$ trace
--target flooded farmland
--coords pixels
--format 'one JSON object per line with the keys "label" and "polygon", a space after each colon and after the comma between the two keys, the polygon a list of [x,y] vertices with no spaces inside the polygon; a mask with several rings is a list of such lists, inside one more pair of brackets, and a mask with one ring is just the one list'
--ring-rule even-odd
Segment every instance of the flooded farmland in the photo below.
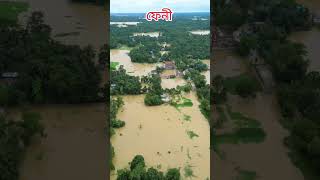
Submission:
{"label": "flooded farmland", "polygon": [[[163,170],[175,167],[183,169],[187,165],[191,166],[197,179],[206,179],[210,174],[209,127],[208,122],[197,108],[199,104],[194,93],[186,95],[194,103],[193,107],[180,108],[180,112],[172,106],[168,105],[164,105],[152,107],[148,107],[144,105],[144,95],[132,96],[122,96],[125,104],[119,113],[118,118],[126,122],[126,126],[124,128],[117,130],[116,135],[112,137],[111,141],[115,149],[115,157],[113,161],[117,170],[128,166],[128,164],[136,154],[140,154],[145,157],[147,166],[154,167]],[[191,131],[196,133],[199,137],[190,138],[186,132]],[[184,120],[184,115],[190,116],[190,121]],[[114,175],[111,179],[115,179]]]}
{"label": "flooded farmland", "polygon": [[109,61],[119,63],[119,65],[123,65],[124,69],[126,69],[126,70],[129,75],[138,76],[144,76],[148,75],[151,71],[155,69],[157,65],[156,64],[140,63],[133,63],[128,55],[130,51],[128,50],[114,50],[114,49],[110,51],[111,60]]}
{"label": "flooded farmland", "polygon": [[[147,167],[153,167],[159,170],[165,171],[170,168],[181,168],[181,174],[186,166],[190,166],[195,176],[194,179],[205,179],[210,177],[210,131],[208,122],[198,107],[200,105],[194,92],[182,96],[191,100],[194,106],[190,107],[177,108],[168,104],[157,106],[146,106],[144,103],[144,95],[134,95],[122,96],[124,104],[116,117],[125,122],[125,127],[116,130],[116,134],[112,136],[111,141],[116,155],[113,159],[113,163],[116,168],[111,176],[112,180],[116,179],[116,171],[124,168],[128,168],[128,164],[137,153],[144,156]],[[117,62],[125,68],[129,75],[139,76],[146,75],[156,68],[156,64],[144,64],[132,63],[127,50],[110,50],[111,62]],[[162,78],[161,84],[162,88],[176,88],[177,85],[183,85],[187,83],[184,79],[179,77],[171,79]],[[165,70],[161,75],[174,74],[176,70]],[[192,138],[187,134],[192,132],[198,135]],[[209,64],[210,60],[205,60],[205,64]]]}

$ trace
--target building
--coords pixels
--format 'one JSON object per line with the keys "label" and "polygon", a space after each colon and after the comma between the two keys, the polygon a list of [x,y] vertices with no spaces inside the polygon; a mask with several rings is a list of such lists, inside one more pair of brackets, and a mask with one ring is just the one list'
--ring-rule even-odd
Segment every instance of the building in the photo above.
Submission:
{"label": "building", "polygon": [[1,83],[10,84],[14,84],[12,83],[16,82],[17,78],[19,77],[19,73],[17,72],[5,72],[1,74],[0,81]]}
{"label": "building", "polygon": [[171,61],[165,61],[164,64],[164,69],[167,70],[172,70],[176,69],[175,62]]}

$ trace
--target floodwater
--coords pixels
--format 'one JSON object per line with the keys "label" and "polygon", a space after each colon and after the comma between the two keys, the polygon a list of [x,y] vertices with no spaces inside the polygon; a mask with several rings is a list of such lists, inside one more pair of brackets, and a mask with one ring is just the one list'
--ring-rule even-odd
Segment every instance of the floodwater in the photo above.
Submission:
{"label": "floodwater", "polygon": [[[309,31],[305,31],[295,32],[290,35],[290,39],[294,41],[299,42],[305,44],[306,48],[308,52],[308,57],[310,61],[309,70],[310,71],[320,71],[320,58],[319,60],[320,53],[319,49],[320,45],[320,29],[315,27]],[[315,14],[320,15],[320,1],[316,0],[299,0],[297,1],[305,5],[309,8],[310,8],[312,12],[317,13]]]}
{"label": "floodwater", "polygon": [[45,16],[45,22],[52,27],[53,34],[54,36],[59,34],[66,33],[73,33],[77,35],[72,35],[60,37],[54,37],[58,40],[64,43],[69,44],[74,44],[84,46],[91,45],[97,49],[107,42],[107,13],[104,7],[86,3],[74,3],[68,0],[26,0],[30,6],[30,11],[40,11],[44,12]]}
{"label": "floodwater", "polygon": [[207,65],[209,69],[207,70],[209,71],[202,72],[202,76],[203,74],[206,78],[207,84],[210,84],[210,60],[202,60],[203,63]]}
{"label": "floodwater", "polygon": [[115,25],[113,24],[118,25],[135,25],[135,26],[141,22],[110,22],[110,25]]}
{"label": "floodwater", "polygon": [[[267,135],[265,141],[261,143],[242,144],[238,145],[234,144],[224,144],[220,145],[220,150],[224,151],[225,158],[221,158],[214,154],[212,158],[213,160],[213,175],[215,179],[234,179],[237,174],[237,169],[241,169],[251,171],[255,171],[261,180],[279,179],[302,180],[304,179],[302,173],[293,164],[288,156],[288,149],[284,146],[283,141],[288,134],[288,132],[280,125],[279,121],[281,117],[276,97],[274,94],[265,94],[259,93],[255,99],[243,99],[238,96],[228,95],[227,104],[231,105],[233,111],[242,113],[261,122],[263,128]],[[220,74],[226,77],[236,76],[247,71],[243,59],[237,56],[231,51],[216,51],[214,57],[214,69],[213,71],[215,75]],[[219,134],[219,129],[217,131]]]}
{"label": "floodwater", "polygon": [[98,179],[106,179],[107,175],[106,169],[107,165],[106,152],[107,150],[104,125],[106,121],[105,104],[95,104],[71,105],[49,105],[35,106],[12,109],[9,112],[9,116],[16,118],[20,116],[20,111],[28,111],[40,113],[45,129],[46,137],[40,139],[36,139],[27,150],[24,161],[22,162],[20,174],[20,180],[66,180],[75,179],[79,180]]}
{"label": "floodwater", "polygon": [[[148,167],[155,167],[165,172],[169,168],[181,168],[180,171],[184,177],[184,167],[191,165],[195,176],[194,179],[205,179],[210,176],[210,157],[209,126],[208,122],[201,113],[198,107],[199,103],[195,94],[191,93],[185,96],[193,101],[193,107],[187,107],[181,108],[180,112],[174,107],[169,105],[165,105],[150,107],[144,106],[144,95],[130,96],[122,96],[125,103],[123,108],[118,114],[118,118],[126,122],[125,128],[117,129],[115,135],[110,139],[115,149],[115,157],[113,161],[117,170],[124,168],[128,168],[128,163],[132,160],[135,155],[140,154],[144,156]],[[192,131],[199,136],[192,139],[188,136],[187,131]],[[184,115],[190,116],[190,121],[184,120]],[[115,180],[115,174],[110,178]]]}
{"label": "floodwater", "polygon": [[117,25],[117,27],[123,28],[124,27],[133,26],[137,26],[138,23],[141,23],[139,22],[110,22],[110,25]]}
{"label": "floodwater", "polygon": [[191,34],[200,35],[209,35],[210,34],[210,30],[196,30],[194,31],[190,31]]}
{"label": "floodwater", "polygon": [[211,68],[213,69],[212,71],[213,75],[223,75],[224,77],[228,77],[240,75],[243,71],[244,73],[246,68],[245,65],[243,63],[243,58],[235,54],[231,51],[227,50],[216,50],[214,53],[213,60],[213,64],[215,65]]}
{"label": "floodwater", "polygon": [[159,37],[160,36],[160,32],[149,32],[147,33],[135,33],[132,35],[137,36],[146,36],[155,37]]}
{"label": "floodwater", "polygon": [[116,50],[114,49],[110,51],[110,61],[113,62],[119,62],[119,65],[123,65],[129,75],[136,76],[144,76],[148,75],[151,71],[156,69],[157,64],[139,63],[133,63],[131,60],[130,56],[128,55],[130,51],[128,50]]}
{"label": "floodwater", "polygon": [[169,88],[167,89],[175,88],[179,85],[180,86],[182,86],[186,84],[186,82],[183,78],[177,77],[178,78],[168,79],[162,78],[162,80],[161,85],[163,89]]}

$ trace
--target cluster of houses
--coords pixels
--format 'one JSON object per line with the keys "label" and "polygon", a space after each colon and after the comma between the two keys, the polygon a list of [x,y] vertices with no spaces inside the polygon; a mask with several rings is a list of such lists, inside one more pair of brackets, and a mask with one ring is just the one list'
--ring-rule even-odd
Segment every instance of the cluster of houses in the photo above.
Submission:
{"label": "cluster of houses", "polygon": [[183,73],[181,71],[177,70],[176,66],[174,61],[165,61],[163,65],[163,69],[168,71],[165,71],[167,72],[161,74],[161,78],[170,79],[178,77],[182,77],[183,75]]}

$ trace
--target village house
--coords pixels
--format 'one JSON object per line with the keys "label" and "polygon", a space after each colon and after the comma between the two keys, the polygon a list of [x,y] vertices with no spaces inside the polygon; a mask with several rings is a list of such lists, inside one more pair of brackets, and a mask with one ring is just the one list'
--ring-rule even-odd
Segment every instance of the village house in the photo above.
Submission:
{"label": "village house", "polygon": [[169,94],[162,94],[161,96],[161,100],[166,103],[170,102],[171,98],[170,98]]}
{"label": "village house", "polygon": [[171,61],[165,61],[164,64],[164,69],[167,70],[172,70],[176,69],[175,62]]}
{"label": "village house", "polygon": [[15,83],[18,77],[19,77],[19,73],[17,72],[5,72],[1,74],[1,77],[0,82],[6,84],[10,85],[11,84]]}

